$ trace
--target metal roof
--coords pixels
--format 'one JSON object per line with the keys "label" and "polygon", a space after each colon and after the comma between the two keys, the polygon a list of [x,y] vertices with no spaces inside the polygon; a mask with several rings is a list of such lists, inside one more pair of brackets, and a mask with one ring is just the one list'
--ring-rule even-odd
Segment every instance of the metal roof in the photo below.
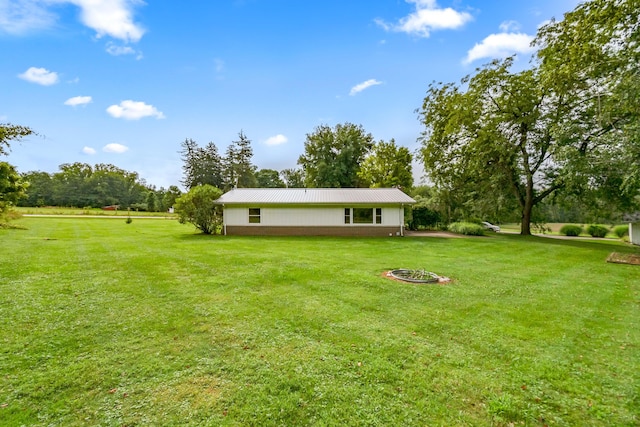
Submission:
{"label": "metal roof", "polygon": [[415,200],[396,188],[277,188],[242,188],[232,190],[224,194],[218,199],[218,203],[227,205],[238,204],[328,204],[415,204]]}

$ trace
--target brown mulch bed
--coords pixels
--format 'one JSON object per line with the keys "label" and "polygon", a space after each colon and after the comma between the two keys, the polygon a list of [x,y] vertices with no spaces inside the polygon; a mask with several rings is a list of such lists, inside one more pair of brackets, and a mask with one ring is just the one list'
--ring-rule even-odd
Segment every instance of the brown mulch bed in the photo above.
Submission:
{"label": "brown mulch bed", "polygon": [[640,255],[627,253],[612,252],[607,259],[607,262],[612,263],[627,264],[636,265],[640,265]]}

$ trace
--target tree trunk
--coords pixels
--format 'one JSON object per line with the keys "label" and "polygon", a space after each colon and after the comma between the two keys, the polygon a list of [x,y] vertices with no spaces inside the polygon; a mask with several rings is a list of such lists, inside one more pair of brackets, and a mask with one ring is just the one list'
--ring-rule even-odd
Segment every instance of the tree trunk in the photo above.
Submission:
{"label": "tree trunk", "polygon": [[533,206],[533,196],[532,192],[527,191],[527,193],[524,205],[522,209],[521,224],[521,230],[520,235],[531,235],[531,218]]}

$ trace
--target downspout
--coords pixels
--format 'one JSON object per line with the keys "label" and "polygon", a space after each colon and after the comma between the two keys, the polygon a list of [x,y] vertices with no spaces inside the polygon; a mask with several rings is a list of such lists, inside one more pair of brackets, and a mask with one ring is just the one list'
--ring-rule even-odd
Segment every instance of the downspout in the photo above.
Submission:
{"label": "downspout", "polygon": [[222,205],[223,209],[223,235],[227,236],[226,223],[226,217],[225,212],[224,210],[225,206],[224,204]]}
{"label": "downspout", "polygon": [[402,202],[400,209],[400,217],[401,221],[400,226],[400,233],[401,237],[404,237],[404,205]]}

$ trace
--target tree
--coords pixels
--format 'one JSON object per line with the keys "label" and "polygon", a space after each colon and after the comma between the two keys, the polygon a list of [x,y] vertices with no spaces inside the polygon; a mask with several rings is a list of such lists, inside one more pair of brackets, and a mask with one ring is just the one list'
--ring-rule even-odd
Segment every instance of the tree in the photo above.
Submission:
{"label": "tree", "polygon": [[285,187],[285,183],[281,179],[278,171],[270,169],[262,169],[256,172],[255,177],[257,182],[257,186],[261,188],[281,188]]}
{"label": "tree", "polygon": [[[565,140],[574,148],[567,153],[567,161],[580,165],[580,170],[566,183],[571,191],[582,197],[589,196],[607,206],[625,204],[624,209],[633,209],[640,182],[640,69],[640,0],[592,0],[580,4],[560,21],[553,20],[540,29],[535,42],[540,48],[538,55],[541,77],[545,85],[553,89],[557,96],[562,98],[569,112],[554,130],[556,138]],[[601,190],[599,195],[589,194],[590,187]]]}
{"label": "tree", "polygon": [[[565,185],[565,169],[562,154],[567,146],[565,141],[556,139],[552,131],[566,113],[563,100],[544,87],[535,68],[512,74],[510,70],[512,58],[501,62],[495,61],[482,69],[474,76],[468,76],[461,81],[467,87],[466,92],[454,84],[431,84],[419,114],[426,130],[421,137],[422,146],[421,155],[428,174],[438,186],[453,185],[454,189],[464,188],[492,201],[509,189],[518,202],[521,214],[521,234],[531,234],[530,228],[533,207],[545,198]],[[464,186],[468,181],[476,185]]]}
{"label": "tree", "polygon": [[280,174],[287,188],[305,188],[305,178],[303,170],[295,168],[291,168],[289,169],[283,169]]}
{"label": "tree", "polygon": [[217,234],[222,223],[222,211],[220,206],[216,204],[216,200],[222,195],[222,190],[210,185],[206,184],[194,187],[175,201],[175,207],[180,223],[191,223],[204,234]]}
{"label": "tree", "polygon": [[178,187],[173,185],[168,188],[164,194],[163,199],[163,204],[166,209],[173,207],[175,204],[176,199],[180,197],[182,193]]}
{"label": "tree", "polygon": [[53,182],[52,177],[49,173],[40,171],[33,171],[22,174],[22,180],[30,184],[27,192],[27,196],[19,202],[19,206],[49,206],[54,204],[53,199]]}
{"label": "tree", "polygon": [[363,182],[368,183],[371,188],[387,188],[396,187],[406,191],[410,190],[413,185],[412,166],[412,155],[406,147],[398,147],[393,139],[390,142],[380,141],[374,145],[370,153],[363,161],[358,175]]}
{"label": "tree", "polygon": [[335,187],[365,187],[366,183],[358,176],[360,165],[373,145],[373,136],[365,132],[363,128],[350,123],[336,125],[334,129],[326,125],[318,126],[313,133],[307,134],[305,144],[305,153],[299,157],[298,162],[302,167],[305,177],[305,184],[310,187],[328,188]]}
{"label": "tree", "polygon": [[20,175],[12,165],[6,162],[0,162],[0,222],[4,219],[8,210],[18,202],[18,200],[25,196],[28,185],[27,183],[23,181]]}
{"label": "tree", "polygon": [[253,188],[257,186],[255,174],[256,168],[251,161],[253,155],[253,151],[251,146],[251,142],[241,130],[239,133],[238,140],[233,141],[227,148],[225,155],[225,189],[237,188]]}
{"label": "tree", "polygon": [[199,185],[208,184],[222,189],[224,184],[223,177],[224,163],[214,142],[210,142],[204,147],[199,147],[197,143],[191,139],[185,139],[181,145],[182,147],[181,153],[183,162],[183,171],[184,177],[182,183],[189,189]]}
{"label": "tree", "polygon": [[28,127],[24,126],[16,125],[12,125],[8,123],[0,123],[0,155],[6,155],[10,147],[10,141],[20,140],[24,137],[34,134],[34,131]]}

